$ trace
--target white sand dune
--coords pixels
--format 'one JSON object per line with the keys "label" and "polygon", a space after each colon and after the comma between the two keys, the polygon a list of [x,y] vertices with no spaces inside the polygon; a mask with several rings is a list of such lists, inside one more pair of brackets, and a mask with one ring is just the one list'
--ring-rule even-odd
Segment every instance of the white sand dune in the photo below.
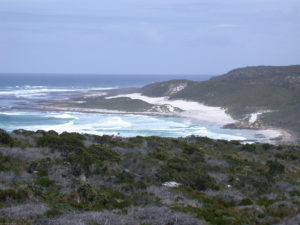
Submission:
{"label": "white sand dune", "polygon": [[134,94],[129,94],[113,96],[106,98],[128,97],[132,99],[139,99],[152,104],[162,105],[167,104],[174,106],[172,107],[177,107],[185,111],[184,112],[176,113],[175,114],[180,116],[192,118],[203,121],[212,123],[216,123],[222,125],[237,122],[227,114],[224,108],[207,106],[203,104],[196,102],[180,100],[170,100],[165,97],[150,97],[144,96],[139,93],[132,93]]}
{"label": "white sand dune", "polygon": [[[201,121],[216,124],[221,127],[226,124],[238,122],[238,121],[233,119],[230,115],[227,114],[225,109],[220,107],[215,107],[207,106],[203,104],[197,102],[181,100],[171,100],[166,97],[152,97],[144,96],[139,93],[135,93],[131,94],[127,94],[107,97],[107,98],[128,97],[132,99],[138,99],[142,100],[151,104],[155,104],[159,105],[168,104],[181,109],[185,112],[174,112],[173,115],[191,118]],[[275,139],[280,137],[284,137],[284,139],[288,140],[292,138],[290,134],[280,129],[261,129],[257,131],[256,135],[262,135],[266,137],[270,140]],[[257,118],[262,112],[251,115],[250,122],[256,122]]]}

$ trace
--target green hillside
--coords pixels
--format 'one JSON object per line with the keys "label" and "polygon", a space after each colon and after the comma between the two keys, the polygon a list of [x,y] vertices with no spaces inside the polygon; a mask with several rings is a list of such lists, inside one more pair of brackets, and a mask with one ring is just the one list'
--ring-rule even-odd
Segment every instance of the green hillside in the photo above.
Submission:
{"label": "green hillside", "polygon": [[139,91],[140,92],[144,95],[152,97],[158,97],[169,96],[174,94],[178,92],[178,90],[176,90],[176,87],[180,87],[185,88],[189,87],[193,84],[195,83],[195,82],[187,80],[170,80],[172,81],[160,82],[159,82],[147,85],[141,88]]}
{"label": "green hillside", "polygon": [[[234,118],[241,119],[250,113],[269,110],[273,112],[264,114],[261,118],[261,122],[265,125],[278,127],[290,130],[300,136],[300,66],[270,67],[272,66],[259,66],[257,67],[249,67],[233,70],[226,74],[221,76],[215,77],[207,81],[201,82],[189,82],[187,86],[182,90],[168,96],[172,99],[183,99],[200,102],[212,106],[225,107]],[[169,92],[165,89],[183,81],[169,81],[163,84],[158,82],[157,85],[147,86],[141,89],[142,93],[149,96],[161,96],[159,94]],[[148,89],[152,87],[152,92]],[[147,92],[144,91],[146,88]]]}

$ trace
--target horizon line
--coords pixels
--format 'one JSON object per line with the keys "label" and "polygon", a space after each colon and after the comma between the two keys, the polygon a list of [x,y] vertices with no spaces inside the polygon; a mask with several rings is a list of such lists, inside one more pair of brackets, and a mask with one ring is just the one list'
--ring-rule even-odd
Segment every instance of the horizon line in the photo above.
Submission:
{"label": "horizon line", "polygon": [[108,74],[102,73],[62,73],[54,72],[56,73],[40,72],[36,72],[32,73],[28,72],[19,72],[21,73],[15,72],[0,72],[0,75],[43,75],[41,74],[46,75],[100,75],[98,76],[105,75],[120,75],[124,76],[129,75],[135,76],[139,75],[144,76],[182,76],[214,76],[219,74],[150,74],[146,74],[140,73],[142,74],[136,73],[131,73],[133,74],[127,73],[122,74],[120,73],[106,73]]}

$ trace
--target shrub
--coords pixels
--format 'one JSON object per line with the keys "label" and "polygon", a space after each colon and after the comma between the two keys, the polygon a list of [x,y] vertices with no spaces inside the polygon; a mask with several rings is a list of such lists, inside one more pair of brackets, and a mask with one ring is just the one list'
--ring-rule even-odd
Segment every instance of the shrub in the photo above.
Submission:
{"label": "shrub", "polygon": [[122,208],[126,207],[131,204],[126,200],[126,196],[122,193],[109,188],[103,187],[102,186],[99,190],[95,188],[92,184],[86,183],[85,184],[81,184],[77,189],[77,194],[78,192],[81,202],[73,206],[86,210],[98,210],[107,209]]}
{"label": "shrub", "polygon": [[12,169],[12,165],[14,161],[11,157],[7,156],[5,156],[1,153],[3,152],[0,152],[0,171],[6,171]]}
{"label": "shrub", "polygon": [[252,200],[248,198],[244,198],[240,203],[240,205],[244,206],[247,205],[252,205],[253,204]]}
{"label": "shrub", "polygon": [[118,184],[119,183],[134,183],[134,176],[129,173],[125,171],[124,171],[120,173],[116,176]]}
{"label": "shrub", "polygon": [[32,194],[32,192],[26,189],[21,190],[7,189],[5,190],[0,190],[0,202],[9,202],[18,201],[16,202],[27,200],[25,199],[29,199]]}
{"label": "shrub", "polygon": [[256,146],[253,144],[244,144],[246,145],[242,145],[242,150],[246,151],[253,152],[256,150]]}
{"label": "shrub", "polygon": [[178,171],[187,171],[189,166],[188,162],[182,159],[176,158],[175,158],[168,160],[167,165],[167,167],[169,167],[171,169]]}
{"label": "shrub", "polygon": [[178,180],[180,182],[183,184],[184,184],[193,188],[193,189],[202,191],[208,189],[217,189],[219,188],[214,178],[208,175],[206,172],[202,171],[192,171],[190,172],[189,172],[182,174]]}
{"label": "shrub", "polygon": [[30,131],[22,129],[17,129],[19,130],[14,130],[13,132],[14,134],[26,136],[30,136],[34,135],[35,132],[34,131]]}
{"label": "shrub", "polygon": [[195,152],[199,151],[198,147],[197,147],[193,145],[186,145],[183,150],[184,153],[189,154],[193,154]]}
{"label": "shrub", "polygon": [[269,172],[272,176],[277,175],[284,173],[285,169],[285,166],[280,163],[277,161],[273,161],[269,160],[266,165],[269,167]]}
{"label": "shrub", "polygon": [[0,144],[7,145],[12,147],[13,145],[13,140],[9,134],[5,131],[2,129],[0,129]]}
{"label": "shrub", "polygon": [[232,212],[231,212],[228,210],[216,207],[211,207],[207,208],[204,208],[197,211],[197,213],[198,217],[203,218],[211,224],[218,225],[223,225],[227,224],[234,225],[238,225],[243,224],[241,218],[237,217],[239,216]]}
{"label": "shrub", "polygon": [[80,147],[84,147],[81,136],[79,136],[75,134],[67,134],[65,133],[59,136],[55,135],[51,135],[47,134],[47,135],[40,138],[36,142],[39,147],[48,147],[63,150],[65,146],[71,146],[76,148]]}
{"label": "shrub", "polygon": [[119,162],[121,159],[121,154],[113,150],[109,147],[104,146],[100,145],[92,145],[88,150],[90,154],[92,154],[95,158],[100,160],[102,161],[106,160],[108,161],[112,161]]}
{"label": "shrub", "polygon": [[163,161],[167,160],[168,159],[168,155],[166,153],[158,152],[155,152],[151,153],[148,155],[149,157]]}
{"label": "shrub", "polygon": [[34,161],[31,163],[30,164],[28,168],[28,172],[31,173],[35,171],[38,171],[38,176],[48,176],[46,175],[48,172],[48,168],[50,168],[52,163],[51,161],[52,160],[48,158],[46,159],[42,159]]}
{"label": "shrub", "polygon": [[284,218],[285,217],[290,217],[296,214],[296,210],[294,208],[286,207],[288,206],[278,207],[279,208],[272,206],[270,206],[266,208],[266,211],[274,217]]}
{"label": "shrub", "polygon": [[232,144],[235,145],[241,145],[240,141],[235,140],[232,140],[228,142]]}
{"label": "shrub", "polygon": [[300,191],[298,190],[293,190],[288,193],[292,196],[299,196],[300,198]]}
{"label": "shrub", "polygon": [[267,143],[263,143],[265,144],[262,144],[263,149],[265,150],[269,150],[274,147],[273,146],[273,145]]}
{"label": "shrub", "polygon": [[256,203],[261,206],[268,206],[272,204],[273,204],[274,201],[266,198],[261,198],[259,199],[258,199]]}
{"label": "shrub", "polygon": [[78,194],[79,193],[81,200],[86,201],[94,201],[96,199],[97,195],[97,189],[96,191],[95,187],[88,183],[80,185],[77,189]]}
{"label": "shrub", "polygon": [[48,171],[46,170],[40,170],[42,171],[38,171],[37,175],[41,177],[45,177],[46,176],[47,178],[48,174]]}
{"label": "shrub", "polygon": [[36,142],[38,147],[56,147],[62,144],[62,142],[60,138],[57,136],[47,135],[43,137],[42,137],[37,140],[37,142]]}
{"label": "shrub", "polygon": [[39,177],[36,181],[35,183],[38,185],[45,187],[49,187],[53,185],[55,182],[54,180],[50,180],[49,178],[45,177]]}
{"label": "shrub", "polygon": [[47,211],[46,214],[49,217],[55,217],[59,215],[66,214],[77,213],[80,211],[76,209],[69,204],[67,203],[56,203],[56,204],[52,206],[52,208]]}

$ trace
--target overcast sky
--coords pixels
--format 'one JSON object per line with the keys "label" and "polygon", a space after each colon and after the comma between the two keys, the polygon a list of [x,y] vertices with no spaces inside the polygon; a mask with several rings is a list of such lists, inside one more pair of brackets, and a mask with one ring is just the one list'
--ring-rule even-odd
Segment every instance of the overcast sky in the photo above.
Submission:
{"label": "overcast sky", "polygon": [[254,65],[287,65],[300,63],[300,0],[294,0],[118,0],[0,0],[0,72],[88,73],[113,74],[222,74],[233,68]]}

